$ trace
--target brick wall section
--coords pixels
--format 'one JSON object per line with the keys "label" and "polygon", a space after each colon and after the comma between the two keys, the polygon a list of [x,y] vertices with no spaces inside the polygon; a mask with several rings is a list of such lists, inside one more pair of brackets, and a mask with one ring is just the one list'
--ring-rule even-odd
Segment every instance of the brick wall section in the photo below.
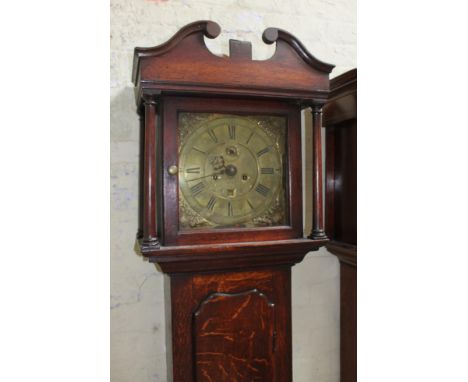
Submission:
{"label": "brick wall section", "polygon": [[[356,66],[356,5],[354,0],[305,0],[295,1],[273,0],[111,0],[111,135],[111,382],[147,382],[166,381],[165,331],[163,277],[153,266],[144,261],[133,252],[137,220],[138,142],[138,120],[135,110],[131,77],[133,50],[134,46],[153,46],[165,42],[181,27],[195,20],[209,19],[218,22],[223,32],[216,40],[207,40],[208,47],[216,54],[227,54],[229,38],[252,41],[254,59],[266,59],[274,52],[274,46],[266,46],[261,40],[263,29],[274,26],[284,29],[297,36],[317,58],[336,65],[332,78]],[[293,268],[293,365],[295,382],[339,382],[339,267],[335,258],[322,250],[307,256],[303,262]],[[305,146],[311,144],[310,134],[304,133]],[[311,181],[308,175],[305,180],[306,192]],[[310,200],[306,198],[306,211],[310,210]],[[310,174],[310,168],[305,167],[304,174]],[[306,158],[307,167],[311,163],[311,158]],[[308,122],[309,115],[303,117]]]}

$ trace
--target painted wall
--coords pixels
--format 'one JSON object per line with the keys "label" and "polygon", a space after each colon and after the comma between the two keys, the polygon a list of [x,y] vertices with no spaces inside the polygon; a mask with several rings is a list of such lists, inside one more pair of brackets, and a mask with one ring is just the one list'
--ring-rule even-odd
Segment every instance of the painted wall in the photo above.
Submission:
{"label": "painted wall", "polygon": [[[356,0],[306,0],[294,1],[268,0],[197,0],[111,0],[111,7],[111,172],[111,382],[145,382],[166,381],[165,327],[163,277],[155,268],[135,254],[134,249],[137,220],[138,142],[138,118],[136,114],[131,77],[133,50],[135,46],[155,46],[166,41],[181,27],[195,20],[209,19],[218,22],[223,32],[216,40],[207,40],[208,47],[216,54],[227,54],[229,38],[252,41],[254,59],[266,59],[274,52],[274,46],[266,46],[260,39],[265,28],[274,26],[287,30],[299,38],[313,55],[322,60],[336,65],[332,78],[356,66]],[[295,382],[339,382],[339,268],[337,259],[322,250],[308,255],[304,261],[293,268],[293,365]],[[310,185],[311,163],[310,150],[306,150],[304,174],[306,186]],[[306,188],[305,211],[310,212],[310,191]],[[310,148],[311,135],[304,133],[304,144]],[[309,116],[304,114],[304,122],[310,123]],[[306,225],[305,232],[310,232],[310,225]]]}

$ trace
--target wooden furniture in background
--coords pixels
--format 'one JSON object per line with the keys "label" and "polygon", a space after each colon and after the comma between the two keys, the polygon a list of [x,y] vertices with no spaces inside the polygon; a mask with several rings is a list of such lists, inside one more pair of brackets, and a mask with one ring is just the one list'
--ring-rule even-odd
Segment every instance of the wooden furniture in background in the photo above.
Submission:
{"label": "wooden furniture in background", "polygon": [[340,262],[341,302],[341,382],[353,382],[357,381],[356,366],[356,283],[357,263],[356,206],[356,144],[357,122],[357,70],[353,69],[331,80],[331,91],[329,100],[323,109],[323,123],[326,128],[326,232],[331,241],[327,245],[327,250],[339,257]]}
{"label": "wooden furniture in background", "polygon": [[[321,110],[329,94],[329,75],[333,66],[315,59],[294,36],[280,29],[267,28],[262,36],[266,44],[276,43],[276,51],[270,59],[262,61],[252,60],[250,42],[230,41],[230,57],[214,56],[205,45],[204,38],[215,38],[221,33],[218,24],[208,21],[200,21],[185,26],[166,43],[152,48],[135,48],[133,78],[138,109],[142,119],[142,145],[139,244],[141,253],[168,275],[167,326],[169,380],[177,382],[204,381],[242,381],[287,382],[292,380],[291,307],[291,267],[302,260],[309,251],[314,251],[327,242],[322,212]],[[258,178],[277,172],[284,174],[285,218],[283,224],[271,224],[264,218],[226,227],[195,229],[184,229],[180,217],[187,216],[195,226],[208,216],[215,202],[212,198],[199,210],[204,217],[184,208],[180,174],[201,172],[201,166],[181,169],[180,143],[187,135],[182,135],[179,115],[189,113],[208,113],[214,118],[220,114],[236,115],[237,121],[246,116],[278,116],[286,121],[286,147],[283,165],[278,168],[260,168],[258,158],[269,150],[276,150],[277,143],[253,153],[251,164],[243,169],[258,168]],[[312,230],[304,239],[302,224],[302,177],[300,112],[307,108],[312,110],[314,141],[314,208]],[[217,144],[222,132],[240,151],[248,149],[249,137],[240,142],[229,124],[215,134],[207,130],[204,140],[208,151]],[[201,183],[192,187],[192,204],[201,191],[210,175],[235,177],[238,166],[222,164],[223,172],[195,177]],[[223,220],[230,223],[236,213],[228,201],[234,192],[222,201],[227,206]],[[264,211],[267,218],[274,219],[278,209],[272,204]],[[262,186],[252,186],[263,198],[272,190]],[[204,153],[200,146],[192,149]],[[200,129],[196,123],[191,128]]]}

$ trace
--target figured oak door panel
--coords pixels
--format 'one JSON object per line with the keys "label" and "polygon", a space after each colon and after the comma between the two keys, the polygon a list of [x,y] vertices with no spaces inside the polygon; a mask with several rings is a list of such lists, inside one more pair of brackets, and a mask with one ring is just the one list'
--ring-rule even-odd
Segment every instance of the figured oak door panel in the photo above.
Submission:
{"label": "figured oak door panel", "polygon": [[291,310],[291,276],[290,267],[263,270],[250,270],[239,272],[224,272],[171,275],[171,305],[168,329],[168,352],[174,359],[173,367],[168,370],[168,381],[179,382],[249,382],[253,381],[276,382],[292,382]]}
{"label": "figured oak door panel", "polygon": [[275,305],[267,300],[266,295],[255,289],[246,292],[233,294],[227,293],[214,293],[204,300],[194,315],[193,335],[194,351],[194,370],[197,382],[246,381],[260,381],[271,382],[276,380],[275,375],[274,349],[275,345]]}

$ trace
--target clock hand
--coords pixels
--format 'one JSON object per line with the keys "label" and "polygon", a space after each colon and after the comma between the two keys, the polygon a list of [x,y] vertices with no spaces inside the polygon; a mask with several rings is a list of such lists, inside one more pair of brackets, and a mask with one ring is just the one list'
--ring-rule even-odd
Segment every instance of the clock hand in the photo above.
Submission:
{"label": "clock hand", "polygon": [[205,178],[214,176],[215,175],[219,175],[224,173],[224,169],[220,170],[222,171],[219,171],[212,173],[211,174],[196,178],[187,180],[188,181],[193,181]]}
{"label": "clock hand", "polygon": [[215,172],[212,173],[204,176],[188,180],[186,181],[193,181],[209,177],[216,175],[222,174],[224,173],[226,168],[225,163],[223,156],[215,156],[214,158],[210,160],[211,165],[212,165]]}

